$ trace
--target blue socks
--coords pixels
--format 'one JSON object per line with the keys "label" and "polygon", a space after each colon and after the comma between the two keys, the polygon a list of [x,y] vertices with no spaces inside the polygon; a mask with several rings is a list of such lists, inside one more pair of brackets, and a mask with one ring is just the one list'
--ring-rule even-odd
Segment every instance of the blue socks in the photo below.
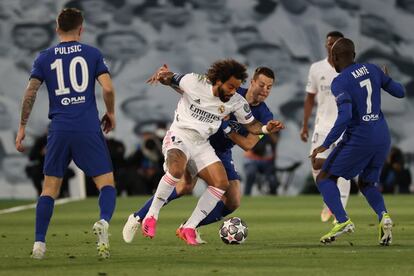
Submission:
{"label": "blue socks", "polygon": [[202,220],[197,226],[198,227],[203,225],[207,225],[213,223],[214,223],[220,220],[224,217],[232,213],[235,210],[230,210],[225,206],[223,201],[220,200],[216,205],[213,210],[209,213],[207,217]]}
{"label": "blue socks", "polygon": [[103,219],[109,223],[113,214],[115,208],[116,200],[116,191],[115,187],[107,185],[101,188],[99,197],[100,217],[100,219]]}
{"label": "blue socks", "polygon": [[320,192],[326,205],[327,205],[339,223],[342,223],[348,220],[348,218],[345,210],[344,209],[340,199],[340,193],[338,188],[336,182],[330,179],[322,179],[324,180],[317,181],[317,185]]}
{"label": "blue socks", "polygon": [[380,221],[381,221],[383,213],[387,212],[382,194],[379,191],[375,186],[371,184],[361,189],[362,194],[364,195],[369,204],[378,216],[379,220]]}
{"label": "blue socks", "polygon": [[[144,205],[140,210],[134,213],[135,218],[136,216],[137,218],[138,215],[141,220],[144,219],[144,218],[148,212],[149,209],[152,203],[154,196],[152,196]],[[179,194],[178,196],[177,191],[175,187],[172,193],[168,198],[164,205],[168,204],[171,200],[172,201],[182,196],[180,195]]]}
{"label": "blue socks", "polygon": [[35,241],[45,242],[45,238],[48,227],[53,213],[54,205],[54,200],[52,197],[48,196],[40,196],[37,203],[36,210],[35,236]]}

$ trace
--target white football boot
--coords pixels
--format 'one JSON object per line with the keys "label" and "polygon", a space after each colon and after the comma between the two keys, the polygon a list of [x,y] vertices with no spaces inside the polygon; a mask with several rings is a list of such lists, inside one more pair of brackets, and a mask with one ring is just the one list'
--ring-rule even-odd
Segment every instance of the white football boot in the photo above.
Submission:
{"label": "white football boot", "polygon": [[132,242],[137,231],[138,230],[141,223],[139,216],[135,217],[134,214],[130,214],[132,215],[129,215],[128,219],[123,228],[122,234],[123,236],[123,238],[126,243],[130,243]]}
{"label": "white football boot", "polygon": [[109,224],[104,220],[102,219],[98,221],[93,225],[93,232],[97,237],[97,248],[98,256],[105,259],[110,257],[109,244],[109,232],[108,234]]}
{"label": "white football boot", "polygon": [[43,242],[38,241],[34,243],[32,252],[31,257],[31,258],[36,259],[43,259],[46,251],[46,244]]}

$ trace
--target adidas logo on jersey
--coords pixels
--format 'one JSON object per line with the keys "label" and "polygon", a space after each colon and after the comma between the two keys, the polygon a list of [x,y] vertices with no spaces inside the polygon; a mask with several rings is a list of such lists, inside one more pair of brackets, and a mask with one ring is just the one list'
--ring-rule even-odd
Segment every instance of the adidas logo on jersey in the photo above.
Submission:
{"label": "adidas logo on jersey", "polygon": [[194,100],[197,104],[201,104],[201,100],[200,99],[196,99]]}

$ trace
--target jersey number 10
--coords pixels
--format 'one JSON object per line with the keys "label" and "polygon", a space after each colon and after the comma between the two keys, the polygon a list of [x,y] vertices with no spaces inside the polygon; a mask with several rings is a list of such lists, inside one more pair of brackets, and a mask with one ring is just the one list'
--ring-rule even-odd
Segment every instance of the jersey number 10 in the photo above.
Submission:
{"label": "jersey number 10", "polygon": [[[69,77],[71,86],[73,90],[79,93],[84,92],[87,88],[89,80],[89,75],[87,63],[85,59],[81,56],[77,56],[70,61],[69,70]],[[55,94],[58,96],[68,94],[70,94],[70,89],[65,86],[63,71],[63,64],[62,59],[56,59],[51,65],[51,70],[56,70],[58,89],[55,89]],[[82,78],[82,82],[79,84],[76,73],[76,70],[78,63],[80,66]]]}

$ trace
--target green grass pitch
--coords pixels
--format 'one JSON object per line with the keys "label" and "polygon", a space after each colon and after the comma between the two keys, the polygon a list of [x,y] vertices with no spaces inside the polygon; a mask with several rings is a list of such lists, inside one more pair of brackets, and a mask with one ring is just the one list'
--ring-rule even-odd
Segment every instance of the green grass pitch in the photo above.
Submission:
{"label": "green grass pitch", "polygon": [[[390,196],[385,198],[387,206],[394,221],[394,243],[388,247],[378,246],[377,218],[362,196],[352,196],[349,201],[348,212],[356,227],[356,233],[343,236],[331,245],[325,246],[319,243],[319,238],[333,227],[330,223],[321,223],[319,217],[322,202],[320,196],[300,196],[298,197],[259,197],[243,198],[241,207],[232,215],[242,217],[249,226],[249,236],[243,245],[226,245],[219,239],[218,230],[221,223],[217,223],[201,228],[202,236],[209,244],[191,248],[175,237],[175,230],[191,213],[197,201],[195,197],[185,197],[170,204],[161,210],[156,237],[152,240],[144,239],[139,232],[132,244],[123,243],[121,231],[127,216],[145,201],[146,197],[118,198],[116,211],[110,225],[111,258],[107,260],[99,260],[96,255],[95,240],[91,230],[93,224],[98,218],[97,198],[56,206],[47,237],[47,254],[44,260],[32,260],[29,256],[33,242],[34,216],[34,209],[8,214],[0,215],[0,275],[174,275],[359,275],[414,275],[414,196]],[[14,202],[0,201],[0,209],[12,206]]]}

